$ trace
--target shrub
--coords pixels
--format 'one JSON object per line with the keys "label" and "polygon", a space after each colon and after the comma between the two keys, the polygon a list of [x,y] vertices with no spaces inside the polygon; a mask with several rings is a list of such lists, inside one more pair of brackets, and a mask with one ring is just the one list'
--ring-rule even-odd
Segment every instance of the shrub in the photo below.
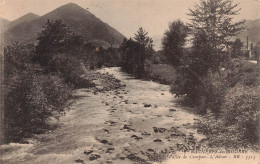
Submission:
{"label": "shrub", "polygon": [[232,133],[237,137],[242,140],[246,140],[251,143],[257,143],[257,142],[259,138],[258,134],[259,118],[260,114],[259,107],[260,100],[259,102],[259,95],[260,91],[259,87],[250,88],[245,86],[243,86],[239,85],[235,87],[230,89],[225,97],[225,100],[223,105],[221,109],[222,118],[224,123],[224,126],[229,126],[227,127],[233,126]]}
{"label": "shrub", "polygon": [[203,79],[203,84],[204,94],[200,100],[204,100],[205,101],[200,101],[199,104],[202,111],[204,110],[205,111],[208,109],[216,115],[218,116],[220,113],[220,109],[224,100],[225,95],[228,88],[225,80],[222,76],[217,73],[213,73],[209,71],[207,75]]}
{"label": "shrub", "polygon": [[50,63],[49,68],[50,71],[57,73],[62,77],[64,78],[67,83],[73,84],[76,88],[87,87],[93,86],[94,84],[92,83],[84,76],[87,72],[84,71],[85,67],[83,63],[75,57],[65,54],[58,54],[54,55]]}
{"label": "shrub", "polygon": [[60,77],[56,76],[39,76],[41,77],[37,77],[37,81],[41,81],[42,85],[44,89],[44,92],[46,96],[48,104],[52,104],[51,105],[54,111],[56,111],[59,115],[59,113],[64,111],[64,105],[70,96],[71,94],[71,88],[66,84],[64,82]]}
{"label": "shrub", "polygon": [[146,70],[146,78],[151,79],[154,81],[164,84],[170,85],[175,78],[176,78],[175,71],[174,67],[171,66],[166,64],[150,64],[146,67],[145,72]]}
{"label": "shrub", "polygon": [[247,86],[259,86],[260,84],[259,68],[254,64],[247,61],[235,60],[231,61],[233,62],[227,63],[229,64],[229,68],[225,71],[226,75],[227,83],[229,87],[233,87],[238,84],[244,85]]}
{"label": "shrub", "polygon": [[57,76],[41,75],[22,74],[13,84],[8,92],[5,97],[5,126],[7,142],[14,141],[19,141],[25,137],[29,137],[33,134],[43,132],[48,126],[48,120],[54,116],[58,118],[60,112],[62,112],[63,107],[66,101],[70,96],[71,91],[69,87],[60,79]]}
{"label": "shrub", "polygon": [[185,103],[186,104],[190,105],[192,107],[198,106],[200,102],[199,100],[204,94],[204,90],[201,78],[200,78],[188,68],[184,67],[180,67],[176,69],[176,78],[174,81],[171,85],[171,90],[170,88],[171,93],[175,94],[177,97],[182,96],[184,97]]}
{"label": "shrub", "polygon": [[258,87],[250,88],[246,86],[238,85],[236,87],[228,89],[223,101],[220,111],[220,116],[218,117],[214,114],[208,114],[204,116],[203,120],[199,124],[199,130],[210,138],[209,142],[210,146],[222,147],[231,148],[242,148],[240,147],[249,148],[255,148],[259,149],[259,118],[260,114],[259,107],[259,95],[260,91]]}

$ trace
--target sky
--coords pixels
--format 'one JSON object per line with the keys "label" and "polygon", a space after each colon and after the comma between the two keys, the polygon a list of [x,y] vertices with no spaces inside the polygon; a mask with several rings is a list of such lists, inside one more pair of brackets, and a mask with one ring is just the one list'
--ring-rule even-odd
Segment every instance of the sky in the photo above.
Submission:
{"label": "sky", "polygon": [[[189,17],[185,14],[188,13],[188,8],[192,9],[194,5],[198,0],[0,0],[0,17],[10,20],[13,20],[30,12],[34,13],[41,16],[61,6],[71,2],[75,3],[84,8],[87,9],[96,16],[116,29],[127,37],[132,37],[139,27],[143,27],[148,32],[150,36],[161,36],[168,27],[169,23],[180,18],[183,21],[187,21]],[[255,19],[260,19],[260,0],[233,0],[234,3],[240,3],[239,7],[241,8],[240,15],[235,18],[235,20],[248,19],[254,20]]]}

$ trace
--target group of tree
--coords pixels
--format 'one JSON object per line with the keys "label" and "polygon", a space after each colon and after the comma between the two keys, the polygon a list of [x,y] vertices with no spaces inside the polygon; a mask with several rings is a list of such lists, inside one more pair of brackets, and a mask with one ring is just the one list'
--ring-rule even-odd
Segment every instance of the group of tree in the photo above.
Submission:
{"label": "group of tree", "polygon": [[151,56],[154,51],[153,48],[153,40],[148,36],[148,32],[146,32],[141,26],[141,29],[140,27],[132,40],[132,38],[128,39],[124,39],[124,40],[119,49],[121,54],[121,65],[123,70],[137,77],[138,78],[142,78],[145,74],[145,66],[147,61]]}
{"label": "group of tree", "polygon": [[[256,107],[259,102],[256,92],[249,91],[249,87],[253,90],[259,90],[257,67],[252,64],[238,60],[243,56],[242,49],[243,43],[238,39],[233,42],[230,40],[244,29],[244,21],[234,22],[233,17],[238,14],[237,4],[233,5],[231,0],[201,0],[196,4],[194,9],[189,9],[190,23],[185,24],[179,20],[171,23],[162,40],[163,52],[169,64],[175,67],[177,76],[175,81],[171,84],[171,92],[177,96],[183,96],[186,104],[196,108],[201,113],[212,113],[215,117],[220,118],[219,126],[212,122],[207,125],[206,131],[211,135],[221,135],[221,131],[225,131],[240,141],[247,141],[255,144],[259,139],[256,133],[257,129],[259,112]],[[229,138],[225,140],[227,145],[233,144],[234,140],[230,142],[232,139]],[[246,111],[250,111],[251,115],[247,115]],[[238,107],[238,104],[243,105]],[[231,126],[234,128],[232,131]]]}
{"label": "group of tree", "polygon": [[[233,23],[233,16],[237,14],[239,10],[236,10],[237,5],[232,5],[230,0],[201,0],[199,4],[195,6],[195,9],[190,9],[189,15],[191,18],[189,24],[185,24],[179,20],[170,24],[168,32],[167,30],[162,41],[164,53],[168,60],[176,69],[179,76],[172,87],[172,92],[176,93],[178,96],[185,95],[191,102],[196,104],[199,97],[206,95],[205,90],[205,85],[204,78],[207,78],[208,74],[217,72],[221,74],[220,70],[231,58],[227,50],[229,47],[233,47],[232,56],[239,55],[237,53],[241,47],[236,40],[234,44],[230,40],[230,38],[236,36],[240,31],[244,29],[243,25],[244,21],[241,21],[237,23]],[[192,40],[190,48],[184,48],[188,38]],[[200,90],[204,90],[201,93]]]}
{"label": "group of tree", "polygon": [[231,58],[244,59],[250,59],[257,60],[258,62],[259,58],[260,50],[259,46],[259,42],[257,43],[251,43],[249,46],[248,43],[245,45],[244,44],[238,37],[234,42],[231,42],[229,50],[230,56],[231,54]]}
{"label": "group of tree", "polygon": [[44,26],[42,31],[38,33],[37,42],[36,46],[32,44],[24,45],[16,42],[4,48],[4,83],[5,87],[4,94],[4,118],[5,142],[9,142],[14,141],[18,142],[22,139],[36,133],[40,133],[49,128],[48,123],[49,119],[54,117],[57,118],[64,112],[64,106],[70,97],[73,88],[88,87],[93,86],[93,83],[89,80],[84,67],[93,68],[100,67],[106,64],[112,66],[118,64],[119,56],[116,49],[112,48],[105,49],[72,32],[61,20],[48,20]]}

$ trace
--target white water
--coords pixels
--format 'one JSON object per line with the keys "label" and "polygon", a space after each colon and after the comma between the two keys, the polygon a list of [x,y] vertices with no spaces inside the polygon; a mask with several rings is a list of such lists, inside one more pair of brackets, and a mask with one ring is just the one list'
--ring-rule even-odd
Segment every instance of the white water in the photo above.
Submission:
{"label": "white water", "polygon": [[[20,163],[33,163],[51,164],[62,163],[75,163],[75,160],[80,159],[87,163],[104,163],[112,161],[115,163],[133,163],[133,161],[126,159],[120,159],[120,157],[127,157],[128,154],[134,153],[143,159],[147,159],[147,149],[152,149],[157,152],[171,148],[175,149],[177,144],[182,144],[185,142],[183,137],[168,137],[174,132],[170,129],[176,129],[183,134],[187,135],[192,134],[198,140],[202,139],[204,136],[197,134],[195,129],[191,127],[194,123],[195,116],[187,112],[177,105],[176,100],[173,95],[169,93],[169,86],[149,81],[144,81],[135,79],[120,71],[120,68],[104,68],[98,72],[113,74],[117,79],[121,80],[121,84],[126,85],[126,87],[119,90],[119,94],[112,91],[95,94],[91,90],[81,89],[75,91],[75,95],[79,96],[70,107],[66,115],[61,118],[59,123],[61,127],[42,135],[38,135],[35,139],[31,139],[32,144],[17,144],[1,145],[2,154],[1,158],[3,163]],[[91,149],[102,157],[93,161],[89,161],[89,155],[84,154],[84,151]],[[155,133],[152,127],[164,128],[168,130],[163,133]],[[122,127],[126,124],[130,124],[133,131],[128,131]],[[105,139],[111,144],[104,144],[99,141]],[[137,140],[130,136],[135,135],[143,139]],[[145,136],[141,134],[143,131],[152,134]],[[106,152],[108,148],[115,148],[110,153]],[[154,140],[160,138],[162,142],[154,142]],[[151,104],[151,107],[144,107],[144,104]],[[177,111],[168,111],[173,108]],[[113,113],[111,109],[115,109]]]}

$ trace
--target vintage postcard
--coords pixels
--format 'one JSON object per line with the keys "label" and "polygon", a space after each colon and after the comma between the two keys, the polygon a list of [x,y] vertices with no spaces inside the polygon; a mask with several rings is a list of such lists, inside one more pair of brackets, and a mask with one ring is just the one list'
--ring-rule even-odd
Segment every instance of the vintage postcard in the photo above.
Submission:
{"label": "vintage postcard", "polygon": [[1,63],[0,86],[0,164],[71,164],[75,163],[94,164],[167,164],[175,163],[196,164],[260,164],[260,66],[259,62],[260,46],[260,0],[40,0],[0,0],[0,59]]}

